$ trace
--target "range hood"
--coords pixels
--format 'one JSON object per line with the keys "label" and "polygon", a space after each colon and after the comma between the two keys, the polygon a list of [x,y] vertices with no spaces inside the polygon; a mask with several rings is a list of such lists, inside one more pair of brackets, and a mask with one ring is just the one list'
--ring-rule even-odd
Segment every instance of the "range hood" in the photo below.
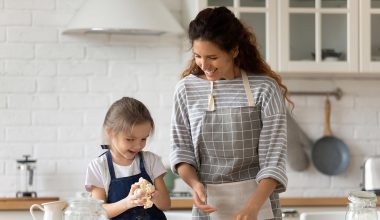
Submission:
{"label": "range hood", "polygon": [[87,0],[74,16],[68,25],[66,30],[63,31],[64,34],[77,33],[109,33],[147,35],[158,35],[166,33],[179,35],[184,32],[180,25],[166,7],[162,3],[160,0]]}

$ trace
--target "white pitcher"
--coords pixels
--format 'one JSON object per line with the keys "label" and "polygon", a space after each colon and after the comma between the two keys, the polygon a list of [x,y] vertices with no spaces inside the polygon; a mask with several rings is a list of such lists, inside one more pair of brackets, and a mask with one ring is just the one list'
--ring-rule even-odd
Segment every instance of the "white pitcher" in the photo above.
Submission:
{"label": "white pitcher", "polygon": [[53,201],[55,202],[42,203],[41,205],[37,204],[33,204],[30,208],[30,212],[32,216],[33,220],[38,220],[34,217],[36,216],[33,214],[35,208],[38,208],[44,212],[43,220],[62,220],[63,218],[63,210],[66,206],[67,205],[65,201]]}

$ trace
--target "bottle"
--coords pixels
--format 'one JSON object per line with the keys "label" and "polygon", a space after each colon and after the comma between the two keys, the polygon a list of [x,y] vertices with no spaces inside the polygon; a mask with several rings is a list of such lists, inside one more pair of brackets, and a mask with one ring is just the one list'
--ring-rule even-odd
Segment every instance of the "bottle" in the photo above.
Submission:
{"label": "bottle", "polygon": [[349,198],[348,196],[349,201],[350,201],[348,205],[345,219],[348,220],[376,220],[379,218],[377,217],[376,204],[377,198],[375,194],[371,192],[365,191],[355,191],[349,193]]}
{"label": "bottle", "polygon": [[64,210],[64,220],[108,220],[106,211],[102,206],[103,201],[94,199],[92,198],[90,193],[86,192],[79,192],[76,194],[76,198],[69,202],[69,206]]}

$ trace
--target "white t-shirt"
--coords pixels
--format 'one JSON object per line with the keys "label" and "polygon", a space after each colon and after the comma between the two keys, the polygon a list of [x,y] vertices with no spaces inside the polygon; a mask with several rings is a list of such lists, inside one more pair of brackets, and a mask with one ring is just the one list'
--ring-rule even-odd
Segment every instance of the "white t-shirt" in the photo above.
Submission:
{"label": "white t-shirt", "polygon": [[[106,189],[105,190],[107,196],[110,183],[111,178],[108,167],[106,154],[105,154],[92,160],[88,166],[87,170],[85,183],[85,187],[87,191],[91,191],[93,186]],[[153,182],[159,176],[166,173],[166,169],[163,164],[159,156],[151,152],[147,151],[143,151],[144,165],[146,171],[149,176]],[[140,156],[137,154],[132,163],[128,166],[122,166],[117,164],[113,162],[115,173],[116,178],[125,177],[135,175],[140,173]]]}

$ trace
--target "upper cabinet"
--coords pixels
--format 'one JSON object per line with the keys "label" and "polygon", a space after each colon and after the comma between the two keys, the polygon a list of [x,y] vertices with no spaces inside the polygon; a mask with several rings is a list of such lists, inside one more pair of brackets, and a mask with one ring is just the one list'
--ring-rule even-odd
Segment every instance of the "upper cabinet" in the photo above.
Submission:
{"label": "upper cabinet", "polygon": [[191,4],[196,10],[192,18],[201,10],[207,7],[226,6],[239,18],[251,28],[255,34],[262,54],[273,69],[281,73],[343,73],[351,73],[355,74],[366,73],[380,73],[380,0],[195,0],[185,0],[187,4]]}
{"label": "upper cabinet", "polygon": [[360,36],[360,72],[375,72],[380,73],[380,0],[360,0],[360,32],[359,30]]}
{"label": "upper cabinet", "polygon": [[280,42],[279,53],[280,57],[279,68],[279,72],[357,72],[358,68],[358,21],[358,0],[280,0],[280,23],[279,25],[280,33],[279,44]]}

